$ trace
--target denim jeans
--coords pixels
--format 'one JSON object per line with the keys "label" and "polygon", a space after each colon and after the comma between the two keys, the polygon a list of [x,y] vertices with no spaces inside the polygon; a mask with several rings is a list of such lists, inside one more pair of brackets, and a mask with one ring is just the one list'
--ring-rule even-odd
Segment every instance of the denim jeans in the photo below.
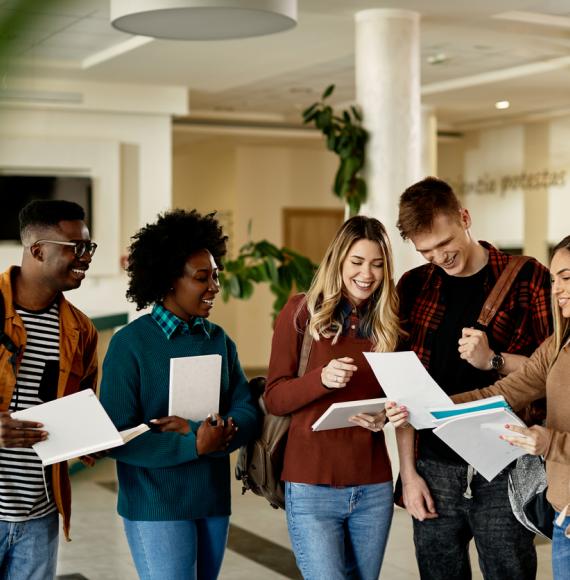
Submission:
{"label": "denim jeans", "polygon": [[[570,580],[570,538],[565,536],[565,530],[570,527],[570,515],[568,515],[563,522],[562,526],[558,526],[555,522],[554,524],[552,546],[552,558],[553,580]],[[558,511],[555,515],[555,520],[559,515]]]}
{"label": "denim jeans", "polygon": [[0,577],[4,580],[47,580],[55,578],[57,559],[59,519],[57,510],[45,516],[21,522],[14,522],[0,521],[0,556],[1,560]]}
{"label": "denim jeans", "polygon": [[377,484],[336,488],[325,485],[315,485],[285,482],[285,498],[288,529],[297,564],[305,580],[340,580],[353,577],[363,580],[378,580],[393,514],[393,497],[392,482]]}
{"label": "denim jeans", "polygon": [[222,563],[228,535],[229,516],[204,518],[196,520],[162,521],[133,521],[123,518],[124,527],[131,552],[140,580],[215,580],[218,576]]}
{"label": "denim jeans", "polygon": [[475,473],[468,489],[467,466],[449,464],[433,460],[418,460],[416,469],[428,484],[439,518],[422,521],[414,520],[414,540],[421,579],[438,580],[471,580],[471,570],[468,551],[470,540],[474,539],[483,576],[486,580],[535,580],[537,570],[537,560],[533,533],[527,530],[517,521],[512,513],[508,496],[508,468],[488,482],[479,474]]}

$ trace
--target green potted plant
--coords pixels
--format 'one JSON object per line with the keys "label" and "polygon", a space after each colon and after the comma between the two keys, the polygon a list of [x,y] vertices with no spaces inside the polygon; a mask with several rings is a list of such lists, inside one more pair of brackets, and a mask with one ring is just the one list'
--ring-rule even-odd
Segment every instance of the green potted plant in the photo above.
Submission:
{"label": "green potted plant", "polygon": [[347,217],[355,215],[359,212],[361,205],[366,201],[367,191],[366,181],[360,176],[365,160],[365,148],[368,137],[367,131],[363,128],[361,112],[354,106],[337,114],[326,101],[333,93],[335,85],[331,84],[324,91],[320,100],[314,103],[303,111],[302,115],[304,124],[312,123],[325,135],[327,148],[339,155],[339,163],[332,189],[335,195],[344,200],[347,210]]}
{"label": "green potted plant", "polygon": [[293,289],[300,292],[308,290],[317,266],[311,260],[287,248],[279,248],[266,240],[256,242],[250,241],[241,247],[236,258],[224,261],[224,270],[220,272],[220,279],[223,300],[227,302],[230,297],[245,299],[250,298],[254,291],[254,284],[267,283],[275,298],[272,308],[272,316],[274,320],[287,301]]}

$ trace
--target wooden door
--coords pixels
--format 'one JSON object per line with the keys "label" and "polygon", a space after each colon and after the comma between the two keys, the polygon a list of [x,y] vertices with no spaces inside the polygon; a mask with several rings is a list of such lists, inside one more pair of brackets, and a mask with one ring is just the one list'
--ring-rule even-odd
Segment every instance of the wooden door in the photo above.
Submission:
{"label": "wooden door", "polygon": [[283,208],[283,224],[284,240],[283,245],[309,258],[318,265],[323,257],[326,249],[344,220],[344,209],[328,208]]}

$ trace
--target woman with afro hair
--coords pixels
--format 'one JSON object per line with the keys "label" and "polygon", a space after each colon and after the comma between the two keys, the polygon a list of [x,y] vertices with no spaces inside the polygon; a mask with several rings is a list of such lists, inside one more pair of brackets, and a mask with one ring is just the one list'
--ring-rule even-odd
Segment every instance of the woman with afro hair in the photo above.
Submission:
{"label": "woman with afro hair", "polygon": [[[136,319],[114,335],[104,361],[100,400],[119,431],[142,423],[151,423],[152,429],[109,453],[116,460],[119,485],[118,506],[139,578],[153,580],[216,579],[221,567],[228,532],[230,508],[229,454],[254,436],[258,420],[257,411],[237,355],[235,345],[220,327],[207,320],[219,290],[218,267],[226,251],[226,238],[213,214],[201,215],[195,211],[174,210],[161,215],[155,223],[146,226],[136,233],[130,246],[127,271],[129,276],[128,299],[135,302],[138,310],[152,305],[152,312]],[[222,356],[219,414],[197,422],[168,415],[170,358],[217,354]]]}

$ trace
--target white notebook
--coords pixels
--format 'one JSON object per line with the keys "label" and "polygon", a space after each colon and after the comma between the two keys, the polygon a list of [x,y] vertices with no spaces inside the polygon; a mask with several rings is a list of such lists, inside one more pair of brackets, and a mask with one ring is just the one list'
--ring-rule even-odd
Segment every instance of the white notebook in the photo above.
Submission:
{"label": "white notebook", "polygon": [[169,415],[176,415],[185,419],[197,421],[203,420],[210,414],[217,413],[219,409],[220,386],[221,380],[221,366],[222,358],[220,354],[170,358]]}
{"label": "white notebook", "polygon": [[333,403],[312,426],[312,431],[319,431],[342,428],[353,427],[359,426],[349,421],[349,418],[361,413],[376,413],[384,410],[386,398],[374,398],[376,399],[361,400]]}
{"label": "white notebook", "polygon": [[94,392],[89,389],[23,410],[17,411],[11,414],[14,419],[36,421],[43,424],[42,430],[48,431],[48,439],[34,444],[33,448],[40,458],[44,466],[119,446],[124,443],[122,436],[117,430],[103,408]]}
{"label": "white notebook", "polygon": [[523,422],[512,412],[503,407],[463,414],[449,420],[434,429],[434,433],[448,445],[485,478],[490,481],[502,470],[513,461],[527,452],[500,439],[500,435],[521,436],[517,433],[505,429],[504,424],[513,424],[525,427]]}

